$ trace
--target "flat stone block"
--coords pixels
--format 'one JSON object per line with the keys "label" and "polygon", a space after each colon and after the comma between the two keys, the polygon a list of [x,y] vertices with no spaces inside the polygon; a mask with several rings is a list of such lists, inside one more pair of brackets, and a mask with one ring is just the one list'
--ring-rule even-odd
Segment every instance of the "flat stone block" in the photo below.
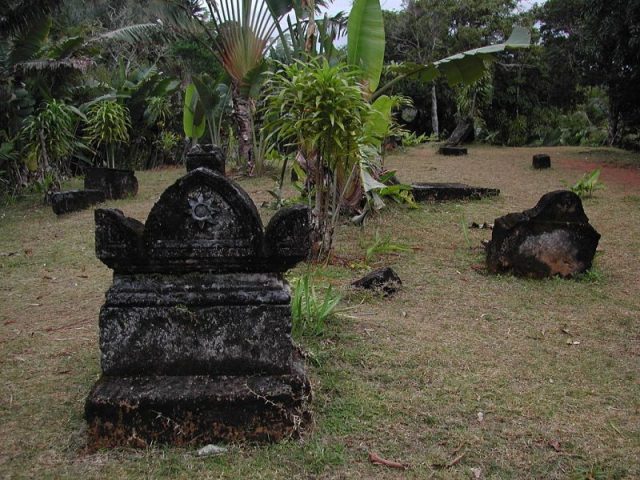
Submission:
{"label": "flat stone block", "polygon": [[458,183],[417,183],[412,185],[412,194],[416,202],[431,201],[459,200],[468,199],[480,199],[486,197],[497,196],[501,193],[499,189],[476,187]]}
{"label": "flat stone block", "polygon": [[438,153],[442,155],[449,156],[460,156],[467,155],[468,153],[467,148],[460,147],[444,146],[439,148]]}
{"label": "flat stone block", "polygon": [[119,199],[136,195],[138,190],[138,182],[133,170],[123,169],[99,168],[90,168],[86,170],[84,182],[85,189],[96,189],[104,192],[107,199]]}
{"label": "flat stone block", "polygon": [[85,417],[88,423],[89,446],[93,449],[109,447],[128,446],[143,448],[153,443],[166,443],[191,446],[220,442],[259,441],[278,441],[286,438],[299,436],[310,417],[307,406],[311,395],[310,386],[299,360],[288,374],[277,375],[227,376],[196,376],[102,377],[92,389],[85,404]]}
{"label": "flat stone block", "polygon": [[534,169],[546,169],[551,167],[551,163],[550,156],[546,154],[536,154],[535,156],[534,154],[532,161],[532,165]]}
{"label": "flat stone block", "polygon": [[51,198],[51,203],[54,214],[59,215],[81,210],[85,209],[96,203],[105,202],[105,193],[99,190],[73,190],[69,191],[52,193]]}

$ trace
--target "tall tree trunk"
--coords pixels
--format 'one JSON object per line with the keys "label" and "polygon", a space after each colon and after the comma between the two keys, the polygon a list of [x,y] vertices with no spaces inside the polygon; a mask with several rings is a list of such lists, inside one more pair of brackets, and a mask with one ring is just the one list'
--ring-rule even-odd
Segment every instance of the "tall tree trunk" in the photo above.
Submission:
{"label": "tall tree trunk", "polygon": [[316,36],[317,28],[315,20],[315,0],[307,0],[308,18],[308,22],[306,34],[305,45],[305,52],[311,53],[315,52],[315,48]]}
{"label": "tall tree trunk", "polygon": [[447,145],[454,146],[459,145],[463,143],[472,141],[474,137],[474,123],[472,117],[464,116],[459,116],[456,128],[454,130],[450,136],[447,140]]}
{"label": "tall tree trunk", "polygon": [[314,169],[315,203],[312,213],[312,249],[311,256],[315,259],[320,259],[324,257],[325,251],[325,239],[324,235],[327,227],[326,208],[326,195],[324,183],[324,179],[325,175],[320,156],[316,153],[312,152],[307,159],[308,165],[314,165]]}
{"label": "tall tree trunk", "polygon": [[609,98],[609,107],[608,130],[608,145],[613,146],[616,142],[618,134],[619,126],[619,111],[617,103],[613,99]]}
{"label": "tall tree trunk", "polygon": [[431,96],[432,103],[431,114],[432,126],[433,134],[437,137],[439,137],[439,125],[438,114],[437,97],[435,81],[432,85]]}
{"label": "tall tree trunk", "polygon": [[250,99],[244,97],[240,94],[238,86],[234,84],[232,88],[233,102],[233,114],[236,132],[238,139],[238,143],[239,157],[244,163],[245,170],[247,175],[251,175],[253,172],[255,164],[254,165],[252,138],[251,105]]}

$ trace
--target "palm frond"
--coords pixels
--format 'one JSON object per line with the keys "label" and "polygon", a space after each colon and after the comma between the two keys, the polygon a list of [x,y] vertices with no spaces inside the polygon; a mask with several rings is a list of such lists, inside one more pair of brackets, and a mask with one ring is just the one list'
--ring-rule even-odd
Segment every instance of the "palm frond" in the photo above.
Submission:
{"label": "palm frond", "polygon": [[32,71],[47,71],[53,73],[65,69],[76,70],[83,73],[87,72],[90,66],[94,64],[93,60],[87,57],[76,57],[72,58],[66,58],[58,60],[52,59],[39,59],[16,63],[15,67],[25,72]]}
{"label": "palm frond", "polygon": [[51,27],[52,21],[50,17],[43,17],[36,20],[30,24],[29,28],[23,31],[13,39],[12,48],[9,54],[9,65],[15,65],[21,62],[30,60],[42,49],[43,45],[47,38]]}
{"label": "palm frond", "polygon": [[54,12],[57,8],[63,4],[63,0],[32,0],[15,2],[6,0],[0,0],[0,38],[5,36],[9,37],[22,35],[26,31],[30,29],[32,24],[39,21]]}
{"label": "palm frond", "polygon": [[100,34],[90,39],[88,43],[92,42],[107,41],[111,40],[127,42],[128,43],[138,43],[148,41],[153,35],[161,32],[163,28],[162,24],[158,23],[145,23],[127,26],[114,30]]}

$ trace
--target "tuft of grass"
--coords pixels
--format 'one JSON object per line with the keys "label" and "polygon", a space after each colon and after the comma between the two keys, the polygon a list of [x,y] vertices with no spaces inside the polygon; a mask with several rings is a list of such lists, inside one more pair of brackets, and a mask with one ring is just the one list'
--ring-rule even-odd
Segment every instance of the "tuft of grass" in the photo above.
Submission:
{"label": "tuft of grass", "polygon": [[295,338],[300,338],[306,336],[321,336],[325,331],[327,321],[334,315],[335,310],[341,299],[341,295],[335,291],[331,285],[319,287],[316,286],[310,272],[305,272],[302,276],[296,279],[292,283],[292,288],[293,292],[291,301],[292,323],[292,333]]}
{"label": "tuft of grass", "polygon": [[376,229],[374,239],[370,244],[365,246],[365,254],[364,261],[367,266],[375,256],[394,253],[407,252],[412,251],[409,247],[403,244],[392,241],[390,235],[383,237],[380,236],[379,230]]}

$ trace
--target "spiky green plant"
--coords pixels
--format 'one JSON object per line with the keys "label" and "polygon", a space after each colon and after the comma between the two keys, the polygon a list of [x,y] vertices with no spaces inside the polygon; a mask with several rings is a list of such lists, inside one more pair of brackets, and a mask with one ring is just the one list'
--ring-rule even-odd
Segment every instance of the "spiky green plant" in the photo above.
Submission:
{"label": "spiky green plant", "polygon": [[374,257],[374,256],[395,253],[407,252],[411,250],[408,246],[400,243],[394,243],[389,235],[382,237],[377,229],[372,243],[365,245],[365,263],[367,266]]}
{"label": "spiky green plant", "polygon": [[131,120],[127,107],[111,100],[104,100],[91,105],[87,113],[87,127],[85,131],[86,139],[97,148],[104,146],[107,160],[107,166],[115,169],[115,148],[117,144],[129,141],[129,130],[131,127]]}
{"label": "spiky green plant", "polygon": [[314,181],[315,191],[314,225],[315,239],[319,246],[317,253],[319,258],[325,258],[331,249],[334,231],[340,206],[351,177],[357,175],[356,165],[359,159],[364,132],[364,125],[372,107],[364,100],[358,82],[358,70],[343,64],[331,65],[324,59],[316,59],[306,63],[296,62],[284,67],[271,77],[266,116],[269,120],[268,125],[278,141],[296,146],[303,153]]}
{"label": "spiky green plant", "polygon": [[72,153],[75,145],[75,127],[77,120],[76,114],[77,110],[61,101],[53,100],[44,104],[36,114],[27,118],[20,135],[23,143],[26,147],[26,165],[32,172],[41,169],[43,173],[51,167],[58,173],[65,168],[62,161]]}
{"label": "spiky green plant", "polygon": [[292,285],[293,290],[291,303],[292,313],[292,333],[295,338],[299,338],[303,336],[318,336],[324,333],[327,321],[331,316],[335,314],[335,310],[342,297],[330,286],[319,287],[324,291],[320,294],[309,272],[307,272],[295,280]]}
{"label": "spiky green plant", "polygon": [[590,172],[585,173],[573,186],[571,186],[570,190],[575,193],[582,198],[591,197],[595,190],[603,188],[603,184],[599,180],[599,178],[601,171],[600,167]]}

